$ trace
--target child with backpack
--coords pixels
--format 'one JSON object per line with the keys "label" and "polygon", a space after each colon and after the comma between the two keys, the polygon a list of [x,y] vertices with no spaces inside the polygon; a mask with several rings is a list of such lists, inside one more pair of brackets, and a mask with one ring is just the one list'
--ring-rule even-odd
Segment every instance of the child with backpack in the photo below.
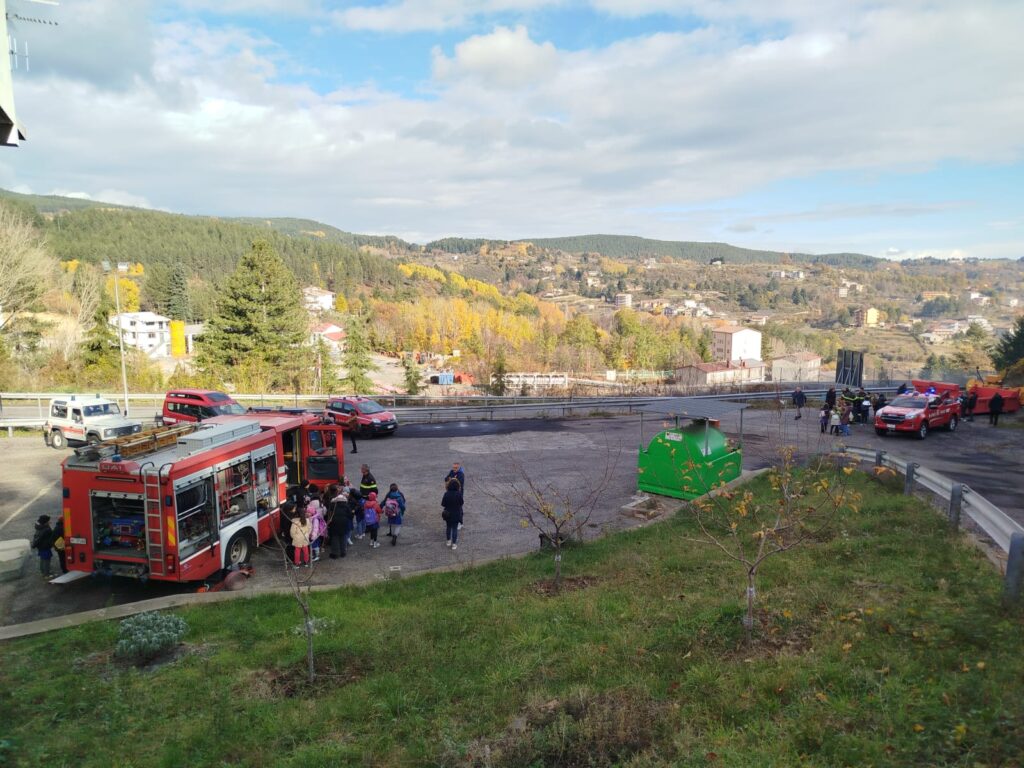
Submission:
{"label": "child with backpack", "polygon": [[397,545],[397,540],[403,520],[405,511],[406,504],[404,495],[398,488],[397,484],[391,483],[387,497],[386,495],[383,509],[388,521],[389,528],[388,535],[391,539],[392,546]]}
{"label": "child with backpack", "polygon": [[831,415],[827,405],[824,405],[819,412],[819,416],[820,430],[821,434],[825,434],[830,424],[830,417]]}
{"label": "child with backpack", "polygon": [[37,550],[40,566],[40,572],[45,579],[51,578],[51,565],[53,541],[53,532],[49,525],[50,517],[45,515],[40,515],[35,526],[31,547]]}
{"label": "child with backpack", "polygon": [[370,535],[371,540],[369,544],[370,548],[379,548],[380,544],[377,540],[381,513],[381,508],[377,500],[377,494],[374,492],[370,492],[366,501],[363,506],[364,522],[366,530]]}
{"label": "child with backpack", "polygon": [[319,561],[320,551],[327,528],[324,513],[325,509],[319,498],[319,490],[314,487],[310,489],[311,497],[306,509],[306,518],[311,523],[312,529],[311,547],[312,551],[312,558],[314,562]]}

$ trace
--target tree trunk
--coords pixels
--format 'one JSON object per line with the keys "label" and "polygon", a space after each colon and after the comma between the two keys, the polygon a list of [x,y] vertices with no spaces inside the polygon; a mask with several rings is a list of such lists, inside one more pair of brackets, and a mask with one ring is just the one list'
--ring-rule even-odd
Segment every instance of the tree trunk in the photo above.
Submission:
{"label": "tree trunk", "polygon": [[747,575],[747,590],[746,594],[747,602],[747,607],[745,616],[743,622],[746,633],[746,638],[748,645],[752,642],[754,622],[754,610],[756,594],[755,586],[756,570],[750,569]]}
{"label": "tree trunk", "polygon": [[299,597],[299,602],[304,615],[304,627],[307,643],[307,668],[308,682],[312,685],[315,680],[314,641],[314,626],[310,610],[308,601]]}
{"label": "tree trunk", "polygon": [[554,583],[556,591],[560,590],[561,578],[561,554],[560,535],[556,532],[555,539],[555,553],[554,557],[555,567],[555,576]]}

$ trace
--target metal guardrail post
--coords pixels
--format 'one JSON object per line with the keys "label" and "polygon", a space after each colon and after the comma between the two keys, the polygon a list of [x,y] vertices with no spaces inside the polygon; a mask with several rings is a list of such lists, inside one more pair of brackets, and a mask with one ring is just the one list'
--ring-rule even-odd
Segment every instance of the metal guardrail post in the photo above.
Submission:
{"label": "metal guardrail post", "polygon": [[948,517],[950,525],[953,531],[959,530],[961,517],[963,494],[965,490],[964,484],[960,483],[954,483],[951,489],[948,513]]}
{"label": "metal guardrail post", "polygon": [[915,484],[915,471],[919,464],[912,462],[908,462],[906,468],[904,495],[913,495]]}
{"label": "metal guardrail post", "polygon": [[883,459],[886,452],[883,450],[875,450],[875,459],[874,466],[879,468],[884,465]]}
{"label": "metal guardrail post", "polygon": [[1014,532],[1011,536],[1004,585],[1004,592],[1003,596],[1004,604],[1008,606],[1016,606],[1020,604],[1024,585],[1024,534]]}

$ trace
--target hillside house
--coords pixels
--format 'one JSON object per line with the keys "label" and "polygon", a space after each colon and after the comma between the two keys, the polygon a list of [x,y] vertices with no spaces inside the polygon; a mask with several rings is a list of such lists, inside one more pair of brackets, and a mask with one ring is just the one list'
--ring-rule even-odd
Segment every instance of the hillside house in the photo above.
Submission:
{"label": "hillside house", "polygon": [[820,355],[810,352],[796,352],[778,357],[770,361],[768,372],[768,380],[776,382],[789,381],[798,381],[803,382],[819,380],[822,359]]}
{"label": "hillside house", "polygon": [[304,305],[307,310],[312,313],[316,313],[333,310],[335,305],[335,293],[316,287],[310,286],[303,289],[303,295]]}
{"label": "hillside house", "polygon": [[868,307],[866,308],[857,308],[853,314],[854,324],[858,327],[878,327],[880,320],[880,313],[875,307]]}
{"label": "hillside house", "polygon": [[111,316],[108,321],[111,326],[122,330],[124,344],[141,350],[151,357],[166,357],[170,355],[170,318],[148,311],[125,312]]}
{"label": "hillside house", "polygon": [[346,336],[344,329],[333,323],[321,323],[316,325],[311,329],[310,336],[310,343],[315,344],[322,339],[332,351],[340,351],[343,349]]}
{"label": "hillside house", "polygon": [[704,387],[711,387],[749,383],[759,383],[765,380],[765,364],[759,360],[743,360],[733,363],[718,362],[704,363],[699,363],[682,367],[675,370],[675,382],[683,386]]}
{"label": "hillside house", "polygon": [[759,361],[761,357],[761,346],[762,334],[758,331],[752,329],[735,326],[726,326],[712,330],[712,354],[715,361],[730,362],[735,362],[743,360],[752,360]]}

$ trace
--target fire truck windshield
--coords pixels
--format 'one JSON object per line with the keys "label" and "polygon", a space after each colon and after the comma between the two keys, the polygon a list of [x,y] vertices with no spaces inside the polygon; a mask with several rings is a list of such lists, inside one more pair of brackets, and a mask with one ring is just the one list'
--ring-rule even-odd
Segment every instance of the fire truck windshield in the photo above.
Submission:
{"label": "fire truck windshield", "polygon": [[120,410],[118,405],[114,403],[103,403],[105,404],[90,405],[84,406],[83,411],[85,417],[94,417],[108,415],[120,415]]}
{"label": "fire truck windshield", "polygon": [[207,409],[211,411],[216,415],[240,415],[246,413],[246,409],[238,403],[233,402],[227,404],[211,406]]}

